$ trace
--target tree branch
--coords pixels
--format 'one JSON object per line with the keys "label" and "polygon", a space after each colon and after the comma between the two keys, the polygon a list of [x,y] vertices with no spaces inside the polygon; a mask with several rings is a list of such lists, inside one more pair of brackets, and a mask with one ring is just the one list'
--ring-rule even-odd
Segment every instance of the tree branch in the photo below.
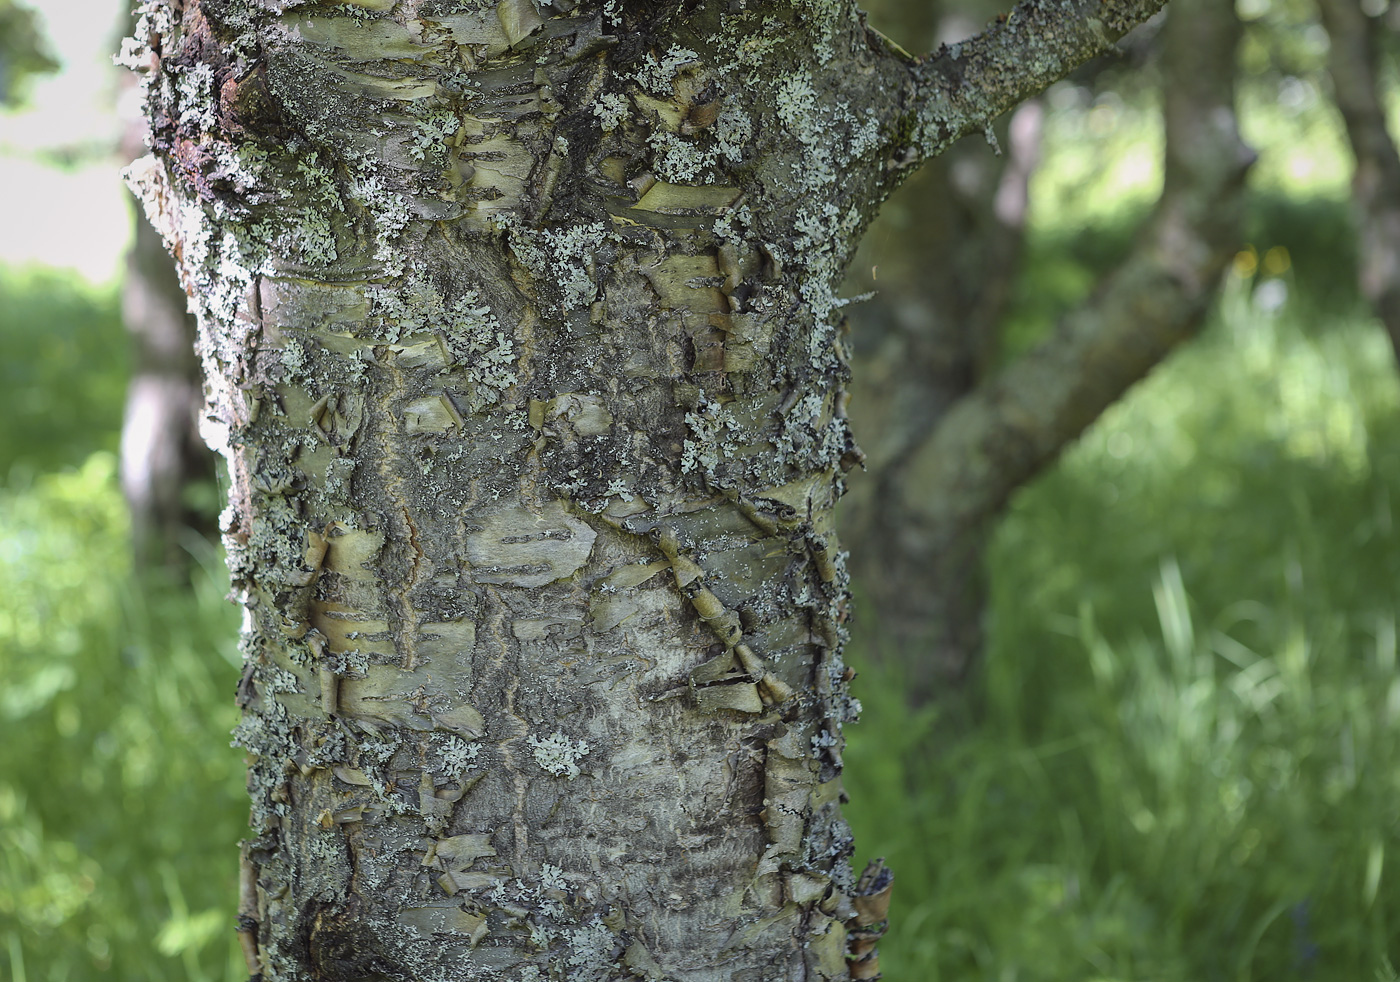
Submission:
{"label": "tree branch", "polygon": [[1221,275],[1239,240],[1243,178],[1254,156],[1240,141],[1233,113],[1234,51],[1240,28],[1231,5],[1215,0],[1174,0],[1166,31],[1166,180],[1161,200],[1134,250],[1081,308],[1066,317],[1049,340],[956,404],[908,462],[903,504],[914,517],[910,533],[935,550],[940,537],[966,524],[984,521],[997,513],[1014,490],[1035,475],[1125,391],[1201,325]]}
{"label": "tree branch", "polygon": [[1355,162],[1352,190],[1358,221],[1361,290],[1388,332],[1396,357],[1400,360],[1400,155],[1388,131],[1380,83],[1379,44],[1382,31],[1354,0],[1318,0],[1318,8],[1331,41],[1328,65],[1333,84],[1335,102],[1344,119]]}
{"label": "tree branch", "polygon": [[984,130],[996,117],[1047,87],[1083,63],[1107,51],[1124,34],[1159,11],[1167,0],[1025,0],[970,41],[943,46],[933,56],[916,62],[910,68],[913,84],[913,139],[905,163],[912,164],[940,153],[952,142],[967,133]]}

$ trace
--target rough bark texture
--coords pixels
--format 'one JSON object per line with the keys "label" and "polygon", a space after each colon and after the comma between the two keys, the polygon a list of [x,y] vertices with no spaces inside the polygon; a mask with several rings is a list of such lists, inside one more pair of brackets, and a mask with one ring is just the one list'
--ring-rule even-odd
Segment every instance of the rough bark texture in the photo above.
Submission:
{"label": "rough bark texture", "polygon": [[1352,182],[1360,246],[1362,291],[1386,329],[1396,356],[1400,361],[1400,153],[1387,128],[1381,83],[1380,46],[1383,29],[1378,18],[1368,17],[1357,0],[1318,0],[1318,7],[1331,42],[1328,61],[1336,105],[1341,112],[1356,164]]}
{"label": "rough bark texture", "polygon": [[[213,461],[198,432],[197,422],[202,403],[199,361],[194,350],[196,326],[184,291],[159,233],[138,213],[122,281],[122,317],[132,343],[132,368],[123,418],[121,446],[121,485],[131,515],[134,552],[139,566],[183,571],[188,557],[181,540],[184,529],[202,524],[186,505],[186,491],[192,482],[213,477]],[[144,116],[125,119],[120,151],[125,162],[145,154],[147,128]]]}
{"label": "rough bark texture", "polygon": [[[233,489],[223,520],[235,592],[245,606],[242,746],[248,750],[254,838],[246,843],[240,927],[251,971],[269,979],[815,980],[871,977],[890,875],[877,864],[858,880],[846,864],[853,842],[840,812],[841,724],[857,713],[841,658],[848,585],[831,509],[857,456],[844,419],[845,362],[835,287],[861,228],[922,146],[919,66],[867,30],[849,6],[819,3],[674,8],[664,5],[251,0],[150,0],[126,60],[146,69],[154,155],[131,173],[199,305],[209,442],[227,456]],[[955,129],[984,125],[990,103],[952,103],[939,116]]]}

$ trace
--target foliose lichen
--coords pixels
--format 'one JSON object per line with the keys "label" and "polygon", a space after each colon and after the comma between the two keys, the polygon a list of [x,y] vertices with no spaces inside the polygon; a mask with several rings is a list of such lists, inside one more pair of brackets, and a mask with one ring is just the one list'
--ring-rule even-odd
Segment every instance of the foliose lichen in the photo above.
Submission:
{"label": "foliose lichen", "polygon": [[571,780],[579,776],[581,771],[577,763],[591,751],[587,742],[583,740],[571,741],[558,730],[542,740],[532,735],[529,738],[535,759],[541,768],[557,777],[561,777]]}

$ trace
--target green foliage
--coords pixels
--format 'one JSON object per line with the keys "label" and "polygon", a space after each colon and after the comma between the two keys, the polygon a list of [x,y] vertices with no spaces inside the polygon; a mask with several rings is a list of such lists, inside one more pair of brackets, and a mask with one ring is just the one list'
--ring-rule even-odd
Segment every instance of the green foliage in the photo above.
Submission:
{"label": "green foliage", "polygon": [[236,675],[236,614],[223,599],[227,579],[212,548],[192,541],[199,563],[192,588],[133,583],[124,506],[115,482],[113,456],[97,451],[80,469],[43,475],[23,489],[0,491],[0,755],[0,976],[17,980],[103,979],[198,980],[247,977],[231,939],[236,888],[235,849],[245,808],[237,755],[229,749],[227,733],[236,719],[230,695]]}
{"label": "green foliage", "polygon": [[26,83],[31,75],[54,72],[58,66],[41,35],[34,11],[12,0],[0,0],[0,106],[13,105],[22,101]]}
{"label": "green foliage", "polygon": [[898,877],[892,924],[881,961],[888,978],[930,980],[1201,980],[1390,978],[1385,956],[1399,950],[1400,678],[1396,671],[1396,583],[1400,582],[1400,545],[1392,519],[1393,488],[1400,487],[1400,387],[1385,336],[1374,323],[1344,317],[1304,324],[1288,272],[1270,279],[1231,277],[1218,323],[1104,416],[1046,477],[1019,495],[993,546],[989,652],[976,723],[953,738],[902,706],[899,679],[869,669],[856,690],[868,708],[846,752],[850,818],[863,849],[887,856]]}
{"label": "green foliage", "polygon": [[30,273],[0,272],[0,423],[0,480],[23,481],[22,475],[79,465],[93,450],[117,450],[126,379],[127,344],[114,291],[95,291],[57,273],[36,271]]}

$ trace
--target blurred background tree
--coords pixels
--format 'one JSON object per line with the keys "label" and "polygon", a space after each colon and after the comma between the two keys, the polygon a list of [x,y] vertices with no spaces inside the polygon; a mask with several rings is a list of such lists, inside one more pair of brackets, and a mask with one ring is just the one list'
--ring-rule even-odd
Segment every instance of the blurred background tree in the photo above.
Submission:
{"label": "blurred background tree", "polygon": [[[157,232],[137,208],[122,278],[122,318],[130,336],[131,365],[124,410],[120,454],[120,481],[130,514],[132,546],[138,566],[147,571],[157,566],[180,578],[191,572],[185,540],[190,531],[209,537],[217,533],[213,517],[218,508],[213,491],[215,459],[198,434],[198,417],[203,401],[200,367],[194,350],[195,322],[169,256]],[[135,100],[123,100],[120,157],[123,165],[146,153],[147,124]],[[128,92],[135,88],[135,75],[122,70],[118,84]],[[129,18],[124,35],[135,23]]]}
{"label": "blurred background tree", "polygon": [[[956,406],[1029,364],[1103,297],[1103,280],[1142,249],[1144,225],[1163,196],[1162,39],[1147,30],[1119,58],[1059,85],[998,129],[999,158],[984,141],[966,141],[904,189],[870,233],[847,292],[879,291],[850,312],[859,383],[851,408],[871,469],[853,476],[846,540],[858,569],[855,662],[866,713],[847,747],[849,815],[865,855],[886,855],[900,877],[882,961],[887,978],[1051,980],[1393,978],[1386,960],[1399,961],[1400,678],[1396,674],[1395,615],[1400,564],[1392,501],[1400,478],[1400,388],[1385,327],[1385,231],[1393,178],[1377,130],[1378,106],[1395,133],[1395,32],[1400,6],[1385,0],[1327,0],[1326,20],[1311,0],[1236,0],[1244,27],[1234,81],[1245,141],[1259,154],[1241,198],[1241,230],[1201,332],[1074,439],[1068,433],[1028,471],[993,470],[1003,494],[972,521],[944,526],[941,549],[870,554],[871,529],[919,521],[914,459],[934,445]],[[240,763],[226,745],[239,658],[216,545],[175,529],[190,579],[137,576],[116,455],[127,382],[139,364],[119,320],[115,116],[81,104],[108,83],[101,64],[123,11],[103,0],[40,3],[63,76],[31,82],[33,110],[0,118],[0,174],[24,192],[0,200],[0,774],[0,977],[18,979],[243,979],[233,936],[234,850],[245,816]],[[959,0],[917,6],[888,3],[871,21],[911,51],[973,32],[1007,4]],[[80,178],[101,172],[111,198],[88,197]]]}
{"label": "blurred background tree", "polygon": [[[1010,357],[1000,341],[1023,251],[1029,185],[1038,151],[1043,105],[1032,101],[1012,114],[1002,138],[989,131],[982,146],[965,141],[920,175],[924,185],[908,197],[914,241],[892,235],[873,247],[870,287],[884,258],[889,300],[853,317],[856,348],[870,364],[859,366],[853,399],[870,403],[870,411],[852,413],[874,480],[857,485],[844,511],[857,581],[872,600],[867,647],[891,649],[907,667],[907,690],[916,705],[938,695],[965,704],[962,684],[980,653],[985,599],[983,554],[993,524],[1014,490],[1036,475],[1128,388],[1200,327],[1229,258],[1241,243],[1243,178],[1255,155],[1240,142],[1234,123],[1233,68],[1239,20],[1227,5],[1216,4],[1168,19],[1159,45],[1160,22],[1137,33],[1137,45],[1155,74],[1162,77],[1165,164],[1162,192],[1131,246],[1086,299],[1033,348]],[[964,4],[926,6],[938,36],[955,44],[976,28]],[[1100,63],[1082,74],[1092,86],[1110,67]],[[1142,64],[1125,92],[1148,88]]]}

